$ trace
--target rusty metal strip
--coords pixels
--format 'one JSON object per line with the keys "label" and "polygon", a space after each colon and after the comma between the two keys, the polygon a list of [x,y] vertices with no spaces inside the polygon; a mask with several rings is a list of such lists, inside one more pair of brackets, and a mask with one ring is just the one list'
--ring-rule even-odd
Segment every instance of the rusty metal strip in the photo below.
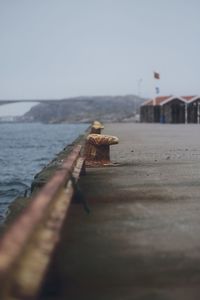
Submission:
{"label": "rusty metal strip", "polygon": [[20,255],[17,261],[14,263],[12,271],[9,275],[9,280],[6,281],[4,285],[4,299],[9,299],[10,295],[15,297],[15,299],[31,299],[38,295],[37,294],[43,281],[45,273],[49,264],[52,253],[55,246],[59,240],[60,236],[60,231],[68,209],[73,193],[73,188],[70,180],[66,189],[61,190],[55,202],[51,206],[45,219],[34,232],[30,240]]}
{"label": "rusty metal strip", "polygon": [[85,159],[82,157],[80,157],[77,161],[76,165],[73,172],[73,176],[76,182],[78,180],[80,173],[81,172],[83,167],[84,167]]}
{"label": "rusty metal strip", "polygon": [[52,178],[32,200],[28,207],[14,223],[6,233],[0,242],[0,275],[2,284],[1,288],[3,299],[13,299],[12,294],[16,294],[14,299],[28,299],[34,296],[38,290],[50,259],[51,254],[59,238],[60,229],[63,223],[73,193],[73,189],[70,178],[72,171],[74,177],[77,179],[80,173],[83,162],[79,157],[81,146],[78,144],[64,162],[61,167]]}

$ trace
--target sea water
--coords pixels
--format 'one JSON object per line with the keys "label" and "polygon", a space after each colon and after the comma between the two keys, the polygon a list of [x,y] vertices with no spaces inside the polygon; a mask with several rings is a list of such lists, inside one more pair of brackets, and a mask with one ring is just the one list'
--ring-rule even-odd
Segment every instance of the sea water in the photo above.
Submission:
{"label": "sea water", "polygon": [[88,126],[87,124],[59,124],[53,125],[47,124],[25,123],[5,123],[0,125],[0,224],[4,219],[8,206],[18,195],[23,194],[26,189],[30,187],[32,181],[35,174],[39,172],[51,159],[67,145],[71,143],[82,133],[83,133]]}

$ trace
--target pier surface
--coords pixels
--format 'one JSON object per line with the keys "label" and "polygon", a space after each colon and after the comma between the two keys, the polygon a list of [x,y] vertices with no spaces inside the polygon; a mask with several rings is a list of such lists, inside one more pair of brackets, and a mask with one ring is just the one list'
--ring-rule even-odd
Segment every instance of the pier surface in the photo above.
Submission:
{"label": "pier surface", "polygon": [[88,215],[81,204],[72,204],[63,232],[62,241],[58,247],[52,267],[55,277],[48,287],[50,294],[55,289],[56,296],[47,299],[94,300],[150,300],[199,299],[200,291],[200,238],[199,234],[200,222],[200,144],[199,133],[200,127],[196,125],[164,125],[142,124],[111,124],[105,126],[105,134],[117,135],[120,140],[119,145],[111,147],[111,159],[120,165],[112,167],[87,169],[87,175],[81,178],[80,185],[91,211]]}

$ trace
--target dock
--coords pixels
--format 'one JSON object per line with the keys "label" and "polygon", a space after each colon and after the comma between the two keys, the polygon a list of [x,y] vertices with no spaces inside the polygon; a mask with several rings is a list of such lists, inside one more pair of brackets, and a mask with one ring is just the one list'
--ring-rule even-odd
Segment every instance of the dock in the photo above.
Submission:
{"label": "dock", "polygon": [[200,288],[200,240],[199,236],[200,220],[200,150],[199,125],[126,124],[115,124],[106,124],[104,133],[119,137],[119,144],[111,146],[111,159],[114,165],[108,166],[86,168],[86,174],[80,177],[78,188],[79,194],[75,196],[70,206],[62,227],[59,241],[53,253],[39,293],[36,299],[44,300],[48,299],[91,300],[169,300],[179,299],[184,300],[199,300]]}

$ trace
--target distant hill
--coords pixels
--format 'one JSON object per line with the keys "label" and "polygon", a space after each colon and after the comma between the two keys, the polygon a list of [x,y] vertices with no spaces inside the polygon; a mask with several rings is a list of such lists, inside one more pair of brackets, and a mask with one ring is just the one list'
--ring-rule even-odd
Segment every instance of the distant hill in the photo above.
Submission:
{"label": "distant hill", "polygon": [[136,116],[139,112],[139,108],[141,104],[146,99],[133,95],[128,95],[124,96],[105,96],[83,97],[72,98],[57,100],[42,101],[36,106],[30,109],[24,116],[19,118],[19,121],[35,122],[54,123],[77,123],[75,122],[82,123],[90,122],[96,119],[100,120],[103,122],[123,122],[134,121],[136,118]]}

